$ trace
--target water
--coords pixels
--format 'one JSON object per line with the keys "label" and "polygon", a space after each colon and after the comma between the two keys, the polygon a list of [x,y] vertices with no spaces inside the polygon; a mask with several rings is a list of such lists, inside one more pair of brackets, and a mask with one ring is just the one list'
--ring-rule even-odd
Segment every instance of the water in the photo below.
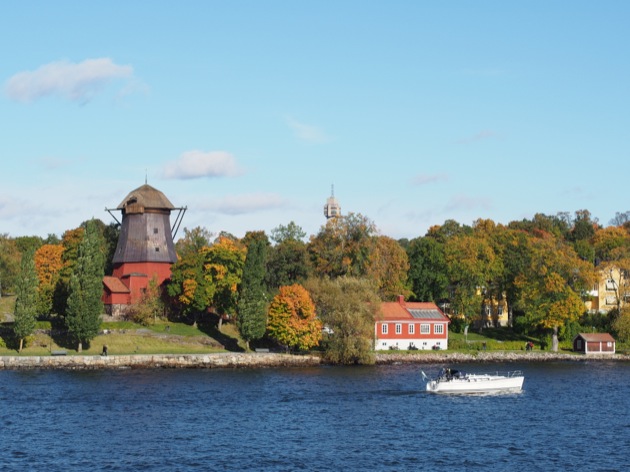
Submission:
{"label": "water", "polygon": [[434,373],[442,366],[399,365],[352,368],[333,367],[257,370],[142,370],[75,372],[51,371],[0,371],[0,471],[217,471],[221,470],[250,471],[423,471],[485,470],[500,471],[561,471],[575,469],[594,471],[630,471],[630,363],[592,361],[581,363],[457,365],[466,371],[523,369],[526,375],[523,393],[491,396],[440,396],[423,392],[419,369]]}

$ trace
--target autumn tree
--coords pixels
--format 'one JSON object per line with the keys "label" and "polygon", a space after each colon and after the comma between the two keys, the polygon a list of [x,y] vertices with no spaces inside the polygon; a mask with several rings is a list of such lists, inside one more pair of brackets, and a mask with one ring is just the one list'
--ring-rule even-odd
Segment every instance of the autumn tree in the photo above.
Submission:
{"label": "autumn tree", "polygon": [[192,254],[197,254],[201,252],[202,248],[210,246],[213,236],[213,234],[205,228],[199,226],[191,229],[184,228],[184,236],[177,241],[175,246],[178,257],[185,258]]}
{"label": "autumn tree", "polygon": [[408,281],[409,263],[407,254],[397,241],[387,236],[376,236],[374,248],[368,257],[368,263],[366,269],[366,277],[373,280],[376,286],[378,294],[382,300],[395,300],[397,296],[401,295],[408,299],[411,292]]}
{"label": "autumn tree", "polygon": [[82,241],[84,236],[85,228],[82,226],[74,229],[65,231],[62,236],[61,244],[63,247],[62,259],[63,265],[58,274],[59,277],[55,286],[55,290],[53,298],[53,312],[60,314],[65,313],[70,289],[70,278],[78,257],[78,248]]}
{"label": "autumn tree", "polygon": [[494,289],[493,284],[502,269],[500,260],[497,256],[489,239],[482,233],[470,235],[462,235],[453,237],[445,245],[445,259],[448,269],[449,279],[453,285],[454,299],[450,301],[457,313],[463,316],[466,324],[471,320],[479,319],[483,311],[484,303],[487,297]]}
{"label": "autumn tree", "polygon": [[336,279],[309,279],[306,284],[314,299],[318,315],[326,329],[327,334],[323,343],[325,361],[337,364],[373,364],[375,360],[373,347],[375,321],[380,315],[380,307],[381,301],[378,296],[373,282],[369,280],[350,277],[341,277]]}
{"label": "autumn tree", "polygon": [[102,293],[102,281],[104,274],[103,254],[101,237],[94,222],[89,220],[85,226],[82,239],[77,247],[77,257],[70,276],[69,291],[65,320],[69,333],[77,343],[77,351],[81,353],[84,343],[88,343],[98,334],[103,308],[101,299]]}
{"label": "autumn tree", "polygon": [[35,266],[33,249],[29,249],[23,255],[21,260],[20,271],[16,283],[16,300],[15,304],[13,330],[16,337],[19,341],[19,347],[18,352],[22,351],[24,339],[32,334],[35,328],[37,311],[36,303],[38,280]]}
{"label": "autumn tree", "polygon": [[[235,312],[238,293],[237,289],[241,279],[246,250],[237,240],[222,235],[209,246],[203,246],[197,251],[190,250],[185,252],[172,267],[171,276],[167,289],[176,309],[183,315],[192,319],[196,325],[198,315],[213,307],[219,315],[223,315]],[[222,322],[220,316],[219,329]]]}
{"label": "autumn tree", "polygon": [[315,306],[308,291],[302,286],[298,284],[280,287],[279,292],[273,299],[269,307],[267,330],[268,336],[282,345],[300,350],[308,350],[318,345],[322,335],[322,324],[316,315]]}
{"label": "autumn tree", "polygon": [[155,276],[150,279],[146,288],[141,295],[140,299],[129,308],[128,317],[135,322],[147,326],[155,324],[157,320],[163,317],[165,312],[165,306],[162,297],[162,291],[157,279]]}
{"label": "autumn tree", "polygon": [[375,246],[376,227],[368,218],[358,214],[351,213],[346,216],[329,219],[324,227],[322,227],[317,235],[311,237],[308,248],[315,274],[320,277],[327,276],[332,278],[342,276],[364,276],[367,272],[370,256]]}
{"label": "autumn tree", "polygon": [[246,248],[236,240],[230,238],[225,236],[220,236],[216,242],[211,246],[202,250],[204,257],[204,271],[211,284],[215,287],[214,295],[212,298],[212,305],[219,315],[233,314],[236,312],[238,296],[238,286],[241,281],[246,254]]}
{"label": "autumn tree", "polygon": [[37,309],[39,314],[45,315],[50,314],[53,308],[54,296],[55,289],[59,279],[60,273],[63,267],[63,254],[64,248],[59,244],[44,244],[35,252],[34,257],[35,265],[39,282],[37,301]]}
{"label": "autumn tree", "polygon": [[267,294],[265,288],[266,261],[269,242],[264,232],[250,232],[245,235],[244,242],[247,248],[247,252],[244,264],[242,277],[239,288],[237,325],[241,336],[245,341],[248,351],[250,341],[259,339],[265,334],[267,319]]}
{"label": "autumn tree", "polygon": [[585,310],[585,305],[580,295],[592,286],[595,276],[592,265],[579,257],[571,245],[562,242],[549,234],[546,238],[530,238],[529,256],[524,272],[517,277],[515,282],[519,288],[526,318],[530,325],[551,331],[552,335],[552,351],[558,351],[558,337],[559,329],[567,323],[576,321]]}

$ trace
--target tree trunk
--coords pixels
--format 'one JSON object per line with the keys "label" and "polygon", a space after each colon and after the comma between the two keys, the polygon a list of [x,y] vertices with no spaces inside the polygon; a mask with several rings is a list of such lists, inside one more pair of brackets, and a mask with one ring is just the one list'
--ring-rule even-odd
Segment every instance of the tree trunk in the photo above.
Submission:
{"label": "tree trunk", "polygon": [[20,338],[19,347],[19,348],[18,352],[21,353],[23,348],[23,338]]}
{"label": "tree trunk", "polygon": [[552,350],[553,352],[557,352],[559,343],[558,340],[558,327],[557,325],[553,327],[552,342]]}
{"label": "tree trunk", "polygon": [[82,343],[80,340],[78,343],[77,352],[80,353],[82,352]]}

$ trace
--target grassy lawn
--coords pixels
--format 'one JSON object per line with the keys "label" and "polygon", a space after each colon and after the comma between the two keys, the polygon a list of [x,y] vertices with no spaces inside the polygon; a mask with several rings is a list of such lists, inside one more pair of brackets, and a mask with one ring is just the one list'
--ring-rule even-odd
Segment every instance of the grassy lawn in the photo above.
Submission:
{"label": "grassy lawn", "polygon": [[[104,345],[107,345],[109,355],[146,354],[183,354],[210,353],[230,351],[244,351],[244,345],[235,326],[225,323],[220,333],[214,324],[194,326],[183,323],[159,321],[151,326],[144,326],[126,321],[101,323],[101,333],[93,339],[89,346],[83,346],[82,355],[100,355]],[[10,323],[4,322],[0,324],[0,356],[37,356],[50,355],[52,351],[64,350],[69,355],[77,354],[77,346],[61,334],[51,333],[51,322],[38,322],[35,334],[29,338],[21,354],[18,354],[12,334]]]}

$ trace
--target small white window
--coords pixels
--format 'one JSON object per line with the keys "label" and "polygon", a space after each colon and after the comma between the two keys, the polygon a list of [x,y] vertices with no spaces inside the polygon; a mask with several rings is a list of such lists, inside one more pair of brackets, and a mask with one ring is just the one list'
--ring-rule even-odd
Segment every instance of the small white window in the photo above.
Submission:
{"label": "small white window", "polygon": [[382,326],[382,334],[386,335],[387,333],[388,335],[388,324],[383,323]]}
{"label": "small white window", "polygon": [[395,330],[396,334],[401,334],[402,332],[402,325],[399,323],[398,322],[395,326]]}
{"label": "small white window", "polygon": [[408,326],[408,334],[415,334],[415,325],[412,323],[411,322]]}
{"label": "small white window", "polygon": [[443,334],[444,332],[444,325],[442,324],[435,324],[434,327],[434,333],[437,334]]}
{"label": "small white window", "polygon": [[428,324],[421,324],[421,334],[430,334],[430,325]]}

